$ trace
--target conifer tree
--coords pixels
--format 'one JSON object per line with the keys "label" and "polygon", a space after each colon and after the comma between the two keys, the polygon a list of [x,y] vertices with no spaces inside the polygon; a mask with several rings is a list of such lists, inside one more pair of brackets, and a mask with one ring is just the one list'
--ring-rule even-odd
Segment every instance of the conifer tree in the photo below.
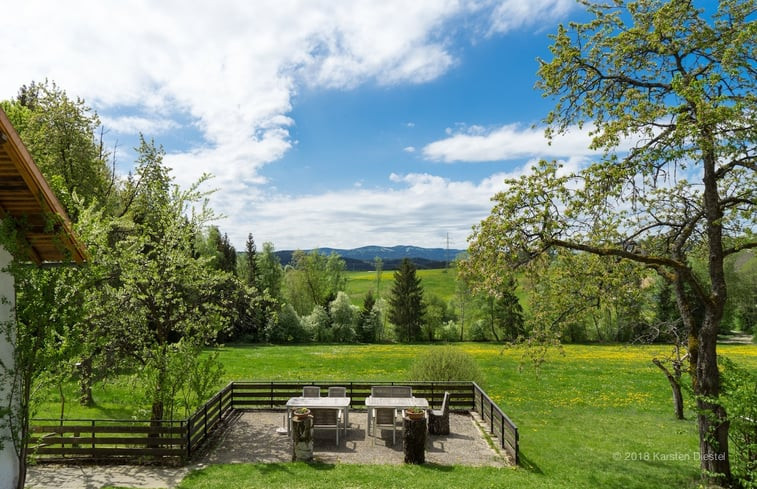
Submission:
{"label": "conifer tree", "polygon": [[394,281],[389,302],[389,320],[395,325],[397,336],[400,341],[414,341],[420,338],[425,308],[423,300],[423,290],[420,279],[416,274],[416,267],[410,259],[406,258],[401,261],[400,267],[394,274]]}

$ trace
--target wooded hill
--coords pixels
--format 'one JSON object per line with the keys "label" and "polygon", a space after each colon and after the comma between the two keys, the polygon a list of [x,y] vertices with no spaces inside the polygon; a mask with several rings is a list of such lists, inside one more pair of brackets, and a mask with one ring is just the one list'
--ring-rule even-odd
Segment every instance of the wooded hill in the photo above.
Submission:
{"label": "wooded hill", "polygon": [[[373,246],[368,246],[352,249],[318,248],[320,252],[326,256],[336,252],[346,263],[346,269],[350,271],[370,271],[375,270],[375,258],[381,258],[384,270],[396,270],[403,258],[410,258],[418,269],[440,269],[444,267],[466,250],[438,248],[426,248],[400,245],[391,247]],[[294,250],[284,250],[275,252],[284,266],[290,263]],[[308,253],[312,250],[302,250]]]}

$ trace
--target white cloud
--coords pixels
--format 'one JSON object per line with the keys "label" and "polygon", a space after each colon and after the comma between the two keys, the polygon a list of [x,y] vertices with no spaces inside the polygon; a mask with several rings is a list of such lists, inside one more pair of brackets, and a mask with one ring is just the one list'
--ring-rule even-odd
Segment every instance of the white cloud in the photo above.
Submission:
{"label": "white cloud", "polygon": [[577,6],[577,2],[573,0],[505,0],[501,2],[494,2],[494,11],[491,17],[490,33],[501,33],[528,26],[534,26],[541,27],[553,24],[555,20],[560,18],[569,12]]}
{"label": "white cloud", "polygon": [[[180,183],[186,185],[207,171],[217,176],[210,185],[221,189],[212,198],[213,207],[227,215],[240,244],[249,231],[289,245],[320,244],[317,236],[332,235],[343,244],[359,238],[365,244],[364,232],[375,232],[383,226],[397,230],[390,238],[399,242],[435,243],[434,232],[445,233],[445,219],[463,235],[488,209],[493,183],[476,184],[407,175],[394,183],[404,186],[396,190],[359,188],[340,193],[291,198],[264,193],[260,168],[281,158],[293,145],[290,116],[295,95],[301,87],[348,89],[367,82],[385,85],[426,82],[435,79],[457,64],[452,38],[460,32],[448,25],[476,10],[491,33],[533,24],[527,18],[561,10],[564,2],[536,2],[536,8],[523,8],[531,2],[434,0],[360,0],[341,2],[322,0],[282,2],[278,0],[190,2],[175,0],[102,0],[97,2],[39,0],[10,2],[3,6],[4,26],[0,54],[4,67],[0,81],[0,99],[13,97],[21,85],[46,79],[54,80],[70,94],[82,97],[102,115],[107,128],[120,132],[144,132],[148,137],[175,130],[180,119],[201,136],[165,158]],[[468,158],[465,149],[452,150],[460,136],[487,138],[487,134],[455,134],[448,141],[449,150],[430,145],[423,149],[425,156],[445,162]],[[410,236],[402,233],[400,225],[411,225]],[[462,28],[476,30],[466,19]],[[120,110],[139,116],[118,116]],[[439,224],[429,225],[441,215]],[[478,158],[489,158],[484,151]]]}
{"label": "white cloud", "polygon": [[[599,150],[589,149],[591,143],[590,126],[580,129],[576,126],[572,126],[563,134],[555,136],[551,143],[544,137],[544,127],[530,128],[512,124],[488,130],[475,125],[461,131],[456,132],[448,128],[445,132],[449,137],[428,144],[422,150],[424,157],[430,160],[449,163],[454,162],[487,162],[535,157],[542,158],[559,158],[602,154]],[[623,141],[619,147],[620,150],[627,150],[632,144],[628,141]]]}
{"label": "white cloud", "polygon": [[389,176],[394,188],[351,188],[343,191],[304,196],[260,195],[253,197],[247,202],[254,217],[254,223],[243,223],[231,214],[222,225],[223,230],[233,230],[228,234],[234,243],[243,243],[248,232],[252,232],[257,242],[273,241],[277,249],[328,247],[355,247],[367,244],[392,245],[412,243],[419,246],[442,247],[449,232],[453,247],[466,248],[471,227],[487,216],[491,209],[491,196],[504,188],[503,181],[509,175],[498,173],[478,182],[452,180],[428,174],[393,174]]}
{"label": "white cloud", "polygon": [[404,148],[403,147],[403,151],[409,153],[414,153],[416,150],[417,149],[413,146],[408,146]]}
{"label": "white cloud", "polygon": [[153,118],[133,116],[118,116],[112,117],[104,116],[100,116],[101,121],[103,126],[116,131],[115,132],[132,134],[141,133],[152,135],[157,135],[179,127],[179,123],[167,118]]}

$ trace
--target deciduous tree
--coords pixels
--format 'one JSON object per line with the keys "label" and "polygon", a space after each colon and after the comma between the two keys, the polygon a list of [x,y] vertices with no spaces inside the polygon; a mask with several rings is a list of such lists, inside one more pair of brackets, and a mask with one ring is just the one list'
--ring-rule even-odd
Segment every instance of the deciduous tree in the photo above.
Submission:
{"label": "deciduous tree", "polygon": [[[474,230],[471,247],[472,263],[484,279],[481,287],[495,290],[504,269],[525,264],[555,248],[591,253],[613,260],[629,260],[656,271],[673,286],[680,315],[688,331],[689,367],[697,400],[701,467],[709,482],[729,483],[731,474],[728,452],[728,417],[718,399],[721,390],[715,345],[726,298],[724,259],[742,249],[757,246],[754,236],[757,194],[757,29],[755,0],[722,0],[709,17],[691,1],[619,0],[603,3],[584,2],[592,20],[559,27],[551,48],[553,59],[540,62],[538,87],[558,101],[546,120],[550,137],[581,126],[591,132],[593,149],[604,150],[602,159],[571,172],[556,162],[542,162],[524,177],[506,180],[507,190],[497,195],[491,215]],[[689,255],[698,247],[706,250],[706,276],[695,275]],[[703,306],[703,319],[697,322],[692,312],[696,305]]]}

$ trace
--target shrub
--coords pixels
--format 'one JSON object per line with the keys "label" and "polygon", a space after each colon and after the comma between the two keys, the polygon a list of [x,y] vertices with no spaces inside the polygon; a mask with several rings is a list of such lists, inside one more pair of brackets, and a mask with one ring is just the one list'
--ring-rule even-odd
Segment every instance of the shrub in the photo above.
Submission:
{"label": "shrub", "polygon": [[442,341],[449,342],[455,342],[460,341],[460,326],[454,321],[450,320],[445,323],[442,327],[439,333],[439,337]]}
{"label": "shrub", "polygon": [[729,431],[730,447],[730,457],[733,474],[742,488],[757,488],[757,378],[746,369],[738,366],[727,357],[721,356],[719,360],[722,368],[722,385],[724,393],[721,397],[721,401],[728,414],[730,425]]}
{"label": "shrub", "polygon": [[480,378],[480,372],[472,356],[455,347],[449,346],[430,347],[428,351],[415,360],[410,369],[410,376],[411,380],[428,381],[471,381],[478,382]]}
{"label": "shrub", "polygon": [[287,304],[282,309],[276,317],[271,319],[266,328],[266,337],[269,342],[274,343],[298,343],[308,341],[309,339],[307,332],[303,326],[302,321],[298,314],[291,305]]}

